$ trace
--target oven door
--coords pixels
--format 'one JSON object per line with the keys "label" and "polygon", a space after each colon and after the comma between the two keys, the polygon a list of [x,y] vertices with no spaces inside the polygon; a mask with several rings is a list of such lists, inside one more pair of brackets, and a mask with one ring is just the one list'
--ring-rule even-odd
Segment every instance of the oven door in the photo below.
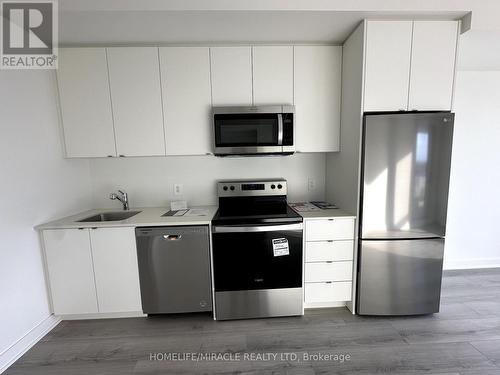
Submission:
{"label": "oven door", "polygon": [[216,292],[267,289],[296,288],[302,288],[303,245],[302,240],[303,236],[302,223],[293,223],[293,224],[242,226],[213,226],[213,267],[214,287]]}

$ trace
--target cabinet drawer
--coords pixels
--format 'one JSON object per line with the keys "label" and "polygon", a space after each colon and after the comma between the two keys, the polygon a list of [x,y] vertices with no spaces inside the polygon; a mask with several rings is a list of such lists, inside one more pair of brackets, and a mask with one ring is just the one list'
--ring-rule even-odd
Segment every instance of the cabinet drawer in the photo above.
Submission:
{"label": "cabinet drawer", "polygon": [[305,302],[308,303],[335,302],[344,301],[350,301],[352,298],[352,282],[320,282],[316,283],[305,283]]}
{"label": "cabinet drawer", "polygon": [[342,262],[329,262],[307,263],[305,265],[305,282],[313,282],[336,281],[352,281],[352,261],[344,261]]}
{"label": "cabinet drawer", "polygon": [[306,242],[305,247],[305,261],[308,262],[337,261],[349,261],[353,259],[353,252],[354,240],[341,240],[339,241],[326,241]]}
{"label": "cabinet drawer", "polygon": [[336,240],[348,240],[354,238],[354,219],[327,219],[323,220],[312,220],[306,221],[306,241]]}

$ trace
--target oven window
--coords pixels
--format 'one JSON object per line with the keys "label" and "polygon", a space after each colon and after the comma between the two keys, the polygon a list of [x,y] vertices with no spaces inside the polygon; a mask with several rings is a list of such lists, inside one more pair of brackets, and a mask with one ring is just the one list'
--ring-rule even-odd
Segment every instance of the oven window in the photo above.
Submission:
{"label": "oven window", "polygon": [[278,122],[276,114],[223,114],[223,115],[214,115],[216,145],[219,147],[258,146],[276,146],[278,143]]}
{"label": "oven window", "polygon": [[[241,233],[213,233],[213,261],[215,290],[220,291],[265,289],[302,287],[302,230],[298,231],[284,231]],[[272,239],[287,238],[290,254],[276,257],[273,251]]]}

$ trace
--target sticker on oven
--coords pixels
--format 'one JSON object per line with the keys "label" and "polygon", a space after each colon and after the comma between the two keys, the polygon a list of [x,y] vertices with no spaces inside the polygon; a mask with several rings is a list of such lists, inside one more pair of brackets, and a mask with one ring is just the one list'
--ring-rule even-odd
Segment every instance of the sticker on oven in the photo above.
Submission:
{"label": "sticker on oven", "polygon": [[272,239],[273,251],[275,257],[280,256],[289,255],[289,247],[288,240],[285,238],[279,238],[277,239]]}

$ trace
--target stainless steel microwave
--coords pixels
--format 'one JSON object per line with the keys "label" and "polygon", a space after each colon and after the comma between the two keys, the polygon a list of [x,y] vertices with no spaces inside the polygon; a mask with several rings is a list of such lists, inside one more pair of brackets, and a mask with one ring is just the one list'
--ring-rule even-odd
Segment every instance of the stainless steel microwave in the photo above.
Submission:
{"label": "stainless steel microwave", "polygon": [[214,138],[214,154],[218,156],[241,155],[287,155],[295,153],[294,138],[294,106],[286,105],[276,105],[272,106],[236,107],[213,107]]}

